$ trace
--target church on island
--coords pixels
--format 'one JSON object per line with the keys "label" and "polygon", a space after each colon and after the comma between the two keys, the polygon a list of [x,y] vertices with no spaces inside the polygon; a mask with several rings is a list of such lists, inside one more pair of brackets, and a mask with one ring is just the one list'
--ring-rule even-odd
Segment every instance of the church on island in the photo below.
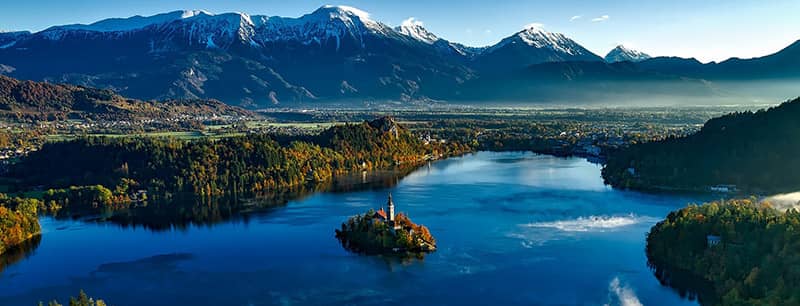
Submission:
{"label": "church on island", "polygon": [[373,216],[373,218],[377,219],[382,222],[386,223],[391,229],[397,230],[401,228],[396,221],[395,210],[395,206],[390,192],[388,196],[386,211],[382,206]]}
{"label": "church on island", "polygon": [[405,213],[396,213],[396,208],[391,195],[389,193],[386,206],[376,211],[372,209],[365,213],[351,217],[341,225],[340,229],[335,230],[336,238],[339,239],[345,249],[361,253],[372,254],[387,254],[416,257],[421,258],[424,253],[436,251],[436,242],[427,227],[413,223]]}

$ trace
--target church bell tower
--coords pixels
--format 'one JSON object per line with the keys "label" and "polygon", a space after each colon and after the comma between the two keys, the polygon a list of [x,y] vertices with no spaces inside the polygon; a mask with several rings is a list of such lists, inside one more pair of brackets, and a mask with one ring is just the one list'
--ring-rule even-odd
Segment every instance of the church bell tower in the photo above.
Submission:
{"label": "church bell tower", "polygon": [[395,219],[395,206],[393,202],[391,193],[389,193],[388,198],[387,204],[388,214],[388,218],[390,222],[394,223]]}

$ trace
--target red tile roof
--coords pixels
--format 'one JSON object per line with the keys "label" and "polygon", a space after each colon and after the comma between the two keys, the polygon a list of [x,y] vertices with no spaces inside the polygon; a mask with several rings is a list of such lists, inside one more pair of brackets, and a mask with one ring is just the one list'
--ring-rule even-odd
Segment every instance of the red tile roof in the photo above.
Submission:
{"label": "red tile roof", "polygon": [[376,212],[374,216],[376,218],[387,219],[387,215],[383,208],[382,208]]}

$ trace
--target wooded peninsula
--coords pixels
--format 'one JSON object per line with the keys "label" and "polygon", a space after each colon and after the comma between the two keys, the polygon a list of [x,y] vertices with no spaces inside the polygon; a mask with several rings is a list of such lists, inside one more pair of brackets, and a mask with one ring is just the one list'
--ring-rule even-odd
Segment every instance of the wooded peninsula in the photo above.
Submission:
{"label": "wooded peninsula", "polygon": [[354,171],[384,169],[401,166],[414,166],[431,159],[467,152],[469,148],[455,143],[426,145],[390,118],[382,118],[370,122],[334,126],[318,135],[280,138],[258,134],[220,139],[206,139],[188,141],[171,138],[143,137],[120,138],[100,137],[88,137],[72,141],[47,143],[38,151],[32,153],[11,169],[11,177],[17,180],[19,189],[41,186],[55,189],[68,188],[89,188],[80,192],[48,192],[52,200],[61,200],[91,191],[95,196],[94,202],[105,204],[122,201],[134,190],[147,190],[149,194],[159,196],[187,192],[203,196],[216,196],[235,193],[255,193],[326,181],[335,175]]}
{"label": "wooded peninsula", "polygon": [[772,108],[755,112],[739,112],[708,120],[699,132],[685,137],[673,137],[660,141],[634,144],[610,154],[602,173],[606,181],[615,187],[642,190],[677,191],[708,191],[713,189],[736,190],[749,193],[764,194],[794,191],[800,184],[800,160],[795,156],[800,150],[800,138],[796,137],[800,131],[800,99],[796,99]]}
{"label": "wooded peninsula", "polygon": [[646,251],[650,263],[661,282],[689,295],[696,296],[703,305],[800,305],[800,252],[800,212],[794,208],[784,212],[776,210],[768,203],[750,199],[713,202],[702,205],[692,205],[669,214],[666,219],[653,227],[647,237]]}

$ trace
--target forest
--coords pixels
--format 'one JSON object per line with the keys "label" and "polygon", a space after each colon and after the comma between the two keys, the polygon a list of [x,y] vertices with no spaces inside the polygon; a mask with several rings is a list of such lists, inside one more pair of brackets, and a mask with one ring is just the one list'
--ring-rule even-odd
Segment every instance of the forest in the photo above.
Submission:
{"label": "forest", "polygon": [[800,130],[800,98],[772,108],[755,112],[739,112],[708,120],[699,132],[685,137],[671,137],[661,141],[636,144],[609,154],[603,175],[607,182],[616,187],[644,190],[671,190],[706,191],[714,185],[733,185],[740,191],[750,193],[778,193],[796,190],[800,185],[800,159],[796,158],[796,152],[800,152],[800,138],[796,137]]}
{"label": "forest", "polygon": [[87,204],[110,204],[128,201],[129,196],[142,190],[153,196],[168,196],[179,193],[190,193],[202,196],[214,196],[270,192],[300,185],[316,184],[327,181],[335,175],[362,170],[388,169],[393,167],[415,165],[429,159],[466,152],[469,148],[455,143],[427,145],[389,117],[367,122],[334,126],[316,136],[301,136],[277,140],[271,135],[255,134],[218,139],[182,140],[171,138],[145,137],[112,138],[108,137],[88,137],[71,141],[46,143],[41,150],[32,153],[11,168],[10,176],[19,182],[17,187],[22,190],[40,186],[53,189],[45,194],[45,201],[62,204],[70,199]]}
{"label": "forest", "polygon": [[9,250],[14,248],[39,235],[41,231],[38,219],[37,210],[41,202],[35,199],[11,198],[4,194],[0,194],[0,255]]}
{"label": "forest", "polygon": [[655,225],[647,236],[647,256],[659,279],[667,285],[694,293],[703,305],[800,305],[800,213],[794,208],[784,212],[776,210],[767,202],[758,202],[755,198],[714,202],[701,205],[692,205],[669,214],[666,219]]}

